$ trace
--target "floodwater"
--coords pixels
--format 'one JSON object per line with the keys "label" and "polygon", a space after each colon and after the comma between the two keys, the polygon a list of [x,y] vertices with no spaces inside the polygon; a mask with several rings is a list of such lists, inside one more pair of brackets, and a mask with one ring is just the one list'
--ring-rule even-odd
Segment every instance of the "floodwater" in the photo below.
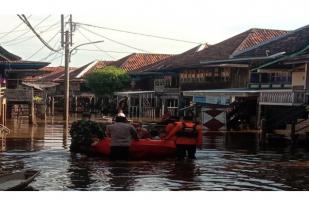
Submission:
{"label": "floodwater", "polygon": [[120,161],[112,162],[105,159],[73,155],[69,151],[70,137],[65,133],[60,118],[48,118],[45,122],[33,127],[27,124],[27,119],[13,120],[8,121],[8,127],[12,130],[10,136],[1,141],[0,149],[5,149],[0,154],[0,173],[5,173],[17,171],[29,168],[38,169],[42,172],[31,185],[30,190],[62,191],[67,190],[88,190],[92,191],[111,190],[139,190],[156,191],[179,190],[234,190],[309,190],[309,155],[308,146],[294,148],[288,145],[261,147],[255,134],[236,134],[232,136],[216,135],[204,137],[203,149],[197,151],[197,160],[192,162],[178,162],[172,159],[161,161]]}

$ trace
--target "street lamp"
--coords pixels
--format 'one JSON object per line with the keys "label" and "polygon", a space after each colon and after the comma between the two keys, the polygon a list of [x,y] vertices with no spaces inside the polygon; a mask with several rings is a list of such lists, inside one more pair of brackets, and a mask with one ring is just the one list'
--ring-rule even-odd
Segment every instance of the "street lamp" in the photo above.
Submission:
{"label": "street lamp", "polygon": [[72,52],[78,48],[79,47],[92,44],[101,43],[104,41],[97,41],[85,43],[79,45],[70,50],[69,45],[69,33],[67,30],[65,33],[65,93],[64,98],[65,108],[64,117],[66,129],[68,128],[69,120],[69,65],[70,59]]}

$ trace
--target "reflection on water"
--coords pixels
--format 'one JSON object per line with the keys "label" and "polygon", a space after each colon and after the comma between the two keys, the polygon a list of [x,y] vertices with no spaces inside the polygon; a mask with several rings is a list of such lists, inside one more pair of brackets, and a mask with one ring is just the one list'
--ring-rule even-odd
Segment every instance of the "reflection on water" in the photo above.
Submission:
{"label": "reflection on water", "polygon": [[204,145],[202,150],[197,150],[197,161],[189,161],[179,162],[172,160],[166,161],[119,161],[113,162],[100,158],[86,157],[78,154],[74,155],[69,152],[70,137],[62,122],[60,117],[50,118],[36,126],[29,126],[26,119],[15,120],[9,121],[8,127],[13,130],[5,141],[1,140],[1,146],[6,150],[0,153],[0,174],[30,168],[42,170],[40,174],[31,185],[36,190],[158,190],[309,190],[309,152],[304,148],[294,148],[290,146],[280,147],[260,147],[256,134],[213,135],[204,136]]}

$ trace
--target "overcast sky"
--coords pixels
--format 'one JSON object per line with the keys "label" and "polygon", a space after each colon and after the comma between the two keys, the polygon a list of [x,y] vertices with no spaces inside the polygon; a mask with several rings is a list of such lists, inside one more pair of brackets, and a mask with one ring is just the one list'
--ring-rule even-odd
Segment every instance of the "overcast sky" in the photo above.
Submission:
{"label": "overcast sky", "polygon": [[[277,1],[261,0],[257,1],[243,0],[221,0],[209,1],[189,0],[185,1],[173,0],[158,0],[154,1],[140,0],[118,0],[106,1],[102,0],[68,1],[55,0],[51,1],[37,1],[33,0],[21,1],[12,0],[1,6],[0,43],[4,48],[26,60],[52,61],[52,66],[64,65],[64,61],[60,54],[50,52],[33,34],[24,23],[13,32],[6,34],[22,22],[15,14],[24,14],[29,17],[30,23],[34,26],[41,22],[36,29],[47,42],[54,48],[59,48],[60,42],[60,14],[62,13],[66,15],[72,13],[74,21],[100,26],[184,40],[195,42],[214,44],[251,28],[262,28],[288,30],[292,30],[309,24],[309,1],[301,0],[286,1],[286,0]],[[78,67],[97,59],[102,60],[115,60],[134,52],[141,52],[175,54],[183,52],[197,45],[193,43],[188,43],[152,38],[83,26],[78,26],[73,38],[74,46],[91,41],[105,40],[103,43],[79,47],[86,50],[74,51],[70,65]],[[134,47],[132,48],[113,42],[109,39]]]}

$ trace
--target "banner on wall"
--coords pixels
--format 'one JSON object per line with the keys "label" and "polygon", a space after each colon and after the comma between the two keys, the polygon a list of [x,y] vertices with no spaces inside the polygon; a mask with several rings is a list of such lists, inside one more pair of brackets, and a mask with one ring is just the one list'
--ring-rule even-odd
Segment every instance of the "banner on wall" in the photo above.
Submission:
{"label": "banner on wall", "polygon": [[230,97],[222,96],[194,96],[193,98],[193,102],[199,104],[210,104],[225,105],[229,105],[231,101]]}

